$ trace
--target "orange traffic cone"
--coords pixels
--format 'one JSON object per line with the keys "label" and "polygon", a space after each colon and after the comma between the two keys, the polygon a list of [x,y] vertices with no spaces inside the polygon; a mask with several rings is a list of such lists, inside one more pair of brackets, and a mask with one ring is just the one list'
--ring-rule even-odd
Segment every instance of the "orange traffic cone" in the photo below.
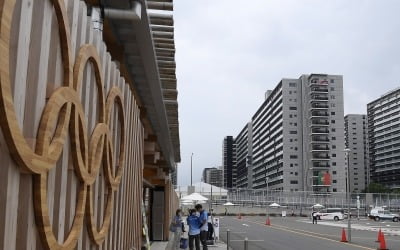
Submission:
{"label": "orange traffic cone", "polygon": [[238,215],[238,219],[242,219],[242,217],[240,213]]}
{"label": "orange traffic cone", "polygon": [[270,219],[271,218],[267,217],[265,225],[270,226],[271,224]]}
{"label": "orange traffic cone", "polygon": [[380,243],[378,250],[388,250],[388,248],[386,246],[385,238],[383,232],[381,232],[381,236]]}
{"label": "orange traffic cone", "polygon": [[377,239],[375,242],[380,242],[381,240],[381,236],[382,238],[381,234],[382,236],[381,227],[378,232]]}
{"label": "orange traffic cone", "polygon": [[342,233],[341,242],[348,242],[346,237],[346,233],[344,228],[342,228]]}

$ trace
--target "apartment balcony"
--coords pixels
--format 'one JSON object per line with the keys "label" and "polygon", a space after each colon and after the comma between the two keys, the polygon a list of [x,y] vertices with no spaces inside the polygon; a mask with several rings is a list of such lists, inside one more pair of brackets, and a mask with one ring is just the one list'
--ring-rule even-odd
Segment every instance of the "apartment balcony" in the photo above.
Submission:
{"label": "apartment balcony", "polygon": [[312,151],[328,151],[330,150],[328,145],[313,145],[311,148]]}
{"label": "apartment balcony", "polygon": [[329,138],[326,136],[312,136],[311,139],[311,143],[329,143]]}
{"label": "apartment balcony", "polygon": [[318,111],[315,111],[311,112],[311,118],[320,117],[329,117],[329,113],[328,112]]}
{"label": "apartment balcony", "polygon": [[328,93],[328,88],[324,86],[316,86],[311,88],[311,93]]}
{"label": "apartment balcony", "polygon": [[311,127],[324,127],[329,126],[329,121],[326,119],[313,119],[311,122]]}
{"label": "apartment balcony", "polygon": [[312,168],[315,169],[326,169],[330,167],[329,163],[327,162],[313,162],[312,164]]}
{"label": "apartment balcony", "polygon": [[[322,184],[317,180],[313,180],[313,182],[312,186],[315,187],[329,187],[332,185],[328,185]],[[315,178],[318,179],[318,177]]]}
{"label": "apartment balcony", "polygon": [[327,134],[329,133],[329,129],[327,128],[312,128],[311,131],[312,134]]}
{"label": "apartment balcony", "polygon": [[312,103],[311,106],[310,110],[315,109],[329,109],[329,105],[328,105],[325,103]]}
{"label": "apartment balcony", "polygon": [[328,96],[324,96],[319,94],[320,95],[312,95],[311,98],[310,102],[327,102],[329,100]]}
{"label": "apartment balcony", "polygon": [[314,161],[329,161],[330,159],[330,157],[328,153],[313,153],[312,156],[311,160]]}
{"label": "apartment balcony", "polygon": [[310,80],[310,84],[308,85],[313,86],[326,86],[328,85],[328,81],[326,80],[315,78]]}

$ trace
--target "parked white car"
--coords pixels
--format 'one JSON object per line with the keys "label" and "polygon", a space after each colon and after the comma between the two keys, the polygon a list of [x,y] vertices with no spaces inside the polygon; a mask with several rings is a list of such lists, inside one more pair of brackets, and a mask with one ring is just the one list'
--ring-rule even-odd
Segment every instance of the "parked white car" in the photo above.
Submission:
{"label": "parked white car", "polygon": [[383,210],[385,209],[381,207],[377,207],[370,210],[369,218],[376,220],[374,221],[387,220],[391,220],[394,222],[398,222],[399,220],[399,214],[392,213],[389,211]]}
{"label": "parked white car", "polygon": [[324,209],[320,211],[315,214],[316,215],[318,220],[333,220],[337,221],[345,219],[344,218],[344,216],[343,209],[337,208],[327,208],[329,209]]}

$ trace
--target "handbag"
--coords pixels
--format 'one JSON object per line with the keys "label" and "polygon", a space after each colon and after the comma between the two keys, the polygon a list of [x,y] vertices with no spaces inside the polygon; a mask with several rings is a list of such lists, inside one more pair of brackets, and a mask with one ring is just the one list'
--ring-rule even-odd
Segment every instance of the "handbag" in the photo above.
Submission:
{"label": "handbag", "polygon": [[187,249],[188,247],[188,239],[184,238],[181,238],[180,241],[180,248],[183,249]]}
{"label": "handbag", "polygon": [[176,227],[174,223],[175,222],[171,222],[169,227],[169,231],[174,232],[176,232]]}

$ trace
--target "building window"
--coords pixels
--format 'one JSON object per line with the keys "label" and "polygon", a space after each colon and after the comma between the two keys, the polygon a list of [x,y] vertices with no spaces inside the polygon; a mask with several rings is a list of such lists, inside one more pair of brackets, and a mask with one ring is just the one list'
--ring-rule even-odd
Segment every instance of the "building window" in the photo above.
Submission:
{"label": "building window", "polygon": [[[334,83],[334,79],[330,79],[330,83]],[[333,88],[333,87],[332,86],[332,88]]]}
{"label": "building window", "polygon": [[290,159],[297,159],[299,157],[296,155],[290,155]]}
{"label": "building window", "polygon": [[338,173],[336,171],[332,171],[332,174],[336,175]]}
{"label": "building window", "polygon": [[336,166],[336,162],[332,162],[332,166]]}
{"label": "building window", "polygon": [[332,132],[336,132],[336,129],[334,128],[331,129]]}
{"label": "building window", "polygon": [[331,99],[335,99],[335,96],[333,95],[331,95]]}
{"label": "building window", "polygon": [[336,149],[336,145],[332,145],[332,149]]}
{"label": "building window", "polygon": [[[333,91],[336,89],[333,87],[331,87],[330,90]],[[331,81],[332,81],[332,80],[331,79]]]}
{"label": "building window", "polygon": [[337,189],[335,188],[333,188],[333,192],[337,192]]}
{"label": "building window", "polygon": [[337,183],[337,180],[334,180],[331,182],[336,183]]}
{"label": "building window", "polygon": [[297,107],[291,107],[288,109],[293,110],[297,110]]}
{"label": "building window", "polygon": [[336,157],[336,154],[332,154],[332,157]]}
{"label": "building window", "polygon": [[331,107],[335,107],[336,106],[335,103],[331,103]]}
{"label": "building window", "polygon": [[333,137],[330,139],[335,140],[336,140],[336,137]]}
{"label": "building window", "polygon": [[292,180],[291,179],[290,184],[298,184],[298,181],[296,180]]}
{"label": "building window", "polygon": [[292,87],[296,87],[297,84],[295,83],[289,83],[289,86]]}
{"label": "building window", "polygon": [[290,131],[290,134],[297,134],[297,131]]}
{"label": "building window", "polygon": [[335,115],[335,112],[331,112],[331,115]]}
{"label": "building window", "polygon": [[331,124],[332,122],[334,125],[335,121],[336,120],[331,120]]}

